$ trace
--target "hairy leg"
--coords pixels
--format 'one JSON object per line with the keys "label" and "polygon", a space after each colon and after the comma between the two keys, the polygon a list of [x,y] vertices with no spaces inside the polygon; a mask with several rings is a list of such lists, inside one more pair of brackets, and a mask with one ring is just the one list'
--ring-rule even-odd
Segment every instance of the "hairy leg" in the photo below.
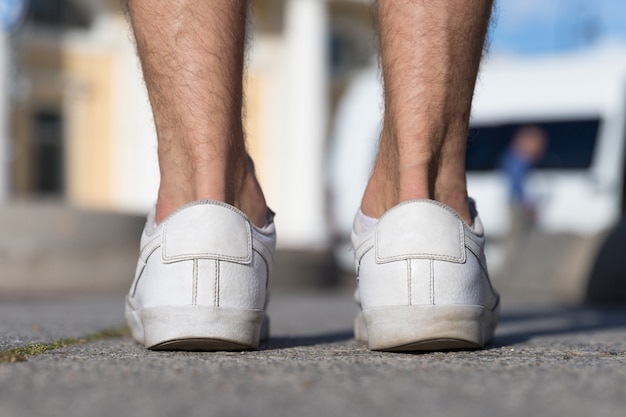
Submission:
{"label": "hairy leg", "polygon": [[472,97],[492,6],[492,0],[477,0],[470,3],[464,0],[429,1],[417,0],[378,0],[376,6],[378,22],[385,96],[385,115],[379,151],[372,174],[362,201],[362,212],[372,217],[379,217],[398,203],[417,198],[435,199],[453,208],[470,224],[471,219],[467,202],[467,192],[465,178],[465,161],[466,141]]}
{"label": "hairy leg", "polygon": [[161,221],[180,206],[195,200],[211,199],[225,202],[241,209],[256,225],[264,225],[266,209],[265,201],[246,151],[241,117],[242,99],[242,75],[244,64],[245,25],[248,1],[218,0],[206,1],[128,0],[128,8],[157,129],[159,162],[161,178],[156,209],[157,222]]}

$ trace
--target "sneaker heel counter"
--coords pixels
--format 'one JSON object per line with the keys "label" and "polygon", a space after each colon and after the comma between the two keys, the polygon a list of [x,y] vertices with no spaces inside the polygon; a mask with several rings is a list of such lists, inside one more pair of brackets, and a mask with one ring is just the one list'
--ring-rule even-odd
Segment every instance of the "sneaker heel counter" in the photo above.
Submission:
{"label": "sneaker heel counter", "polygon": [[487,273],[482,268],[480,264],[476,258],[468,254],[465,263],[460,264],[442,261],[433,261],[433,304],[451,304],[478,305],[490,307],[495,303],[493,291]]}
{"label": "sneaker heel counter", "polygon": [[193,260],[188,260],[171,263],[163,263],[161,260],[161,249],[157,248],[150,256],[147,260],[138,278],[135,292],[137,297],[142,299],[138,300],[143,307],[178,304],[183,305],[193,305],[196,295],[196,289],[194,284],[195,268],[195,264]]}

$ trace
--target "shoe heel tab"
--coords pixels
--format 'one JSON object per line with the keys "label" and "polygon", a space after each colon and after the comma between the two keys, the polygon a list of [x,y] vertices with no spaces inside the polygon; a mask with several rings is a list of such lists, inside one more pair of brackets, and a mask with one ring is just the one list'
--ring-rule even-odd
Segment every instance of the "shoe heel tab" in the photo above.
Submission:
{"label": "shoe heel tab", "polygon": [[246,264],[252,261],[252,237],[251,224],[245,215],[235,208],[224,203],[214,202],[196,202],[178,210],[170,216],[163,222],[162,241],[162,256],[165,263],[191,259],[214,259]]}
{"label": "shoe heel tab", "polygon": [[400,204],[389,211],[380,219],[375,231],[375,244],[376,258],[379,263],[418,258],[436,259],[459,263],[465,262],[465,235],[464,230],[465,224],[458,214],[448,207],[433,200],[413,200]]}

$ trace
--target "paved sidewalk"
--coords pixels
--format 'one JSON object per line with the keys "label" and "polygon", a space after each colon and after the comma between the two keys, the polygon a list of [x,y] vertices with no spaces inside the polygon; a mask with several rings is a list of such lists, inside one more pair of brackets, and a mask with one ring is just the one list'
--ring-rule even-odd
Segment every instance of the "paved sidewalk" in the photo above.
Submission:
{"label": "paved sidewalk", "polygon": [[[272,340],[257,352],[207,353],[151,352],[125,338],[106,339],[49,351],[23,362],[0,364],[0,415],[4,417],[49,416],[246,416],[347,416],[416,415],[439,416],[618,416],[626,411],[626,310],[506,307],[494,346],[481,351],[420,354],[399,354],[371,352],[352,339],[351,325],[355,307],[349,293],[315,294],[278,293],[271,303]],[[97,333],[103,329],[123,325],[121,295],[62,299],[1,301],[0,306],[0,349]]]}

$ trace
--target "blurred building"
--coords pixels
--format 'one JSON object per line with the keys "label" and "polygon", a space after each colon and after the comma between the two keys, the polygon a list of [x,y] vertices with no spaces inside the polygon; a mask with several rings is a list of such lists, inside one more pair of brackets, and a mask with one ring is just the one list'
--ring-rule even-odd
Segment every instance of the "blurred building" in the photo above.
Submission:
{"label": "blurred building", "polygon": [[119,1],[31,0],[29,13],[23,27],[13,35],[12,116],[11,183],[14,196],[58,196],[73,204],[90,208],[140,210],[143,202],[154,189],[152,153],[154,148],[146,101],[126,22],[119,9]]}
{"label": "blurred building", "polygon": [[[29,13],[22,27],[11,38],[10,112],[9,180],[11,196],[43,196],[63,199],[72,205],[102,210],[144,213],[154,204],[158,182],[155,133],[148,102],[127,22],[120,9],[119,0],[31,0]],[[260,179],[272,208],[278,212],[277,220],[283,246],[299,248],[325,248],[328,240],[325,212],[324,170],[323,159],[334,104],[353,74],[371,61],[374,50],[369,1],[352,0],[254,0],[252,4],[246,97],[245,120],[250,151],[255,159]]]}

